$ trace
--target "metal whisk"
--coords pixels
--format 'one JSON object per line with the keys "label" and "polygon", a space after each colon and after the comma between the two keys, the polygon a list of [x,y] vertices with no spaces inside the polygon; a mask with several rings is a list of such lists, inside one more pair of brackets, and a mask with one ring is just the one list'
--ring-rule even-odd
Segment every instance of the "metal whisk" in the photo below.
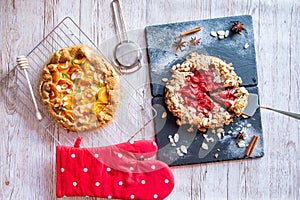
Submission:
{"label": "metal whisk", "polygon": [[23,70],[28,84],[32,99],[32,101],[33,101],[36,112],[36,117],[38,120],[42,120],[42,116],[38,108],[35,97],[33,91],[31,83],[28,75],[27,70],[29,68],[29,64],[27,59],[26,56],[25,56],[21,55],[23,56],[18,56],[17,59],[17,63],[20,69]]}

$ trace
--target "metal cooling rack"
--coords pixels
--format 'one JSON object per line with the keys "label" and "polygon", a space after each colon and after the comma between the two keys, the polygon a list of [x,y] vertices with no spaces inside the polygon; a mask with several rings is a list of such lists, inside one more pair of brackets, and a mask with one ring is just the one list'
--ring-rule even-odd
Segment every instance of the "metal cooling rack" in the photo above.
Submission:
{"label": "metal cooling rack", "polygon": [[[152,120],[155,116],[155,112],[148,97],[145,96],[145,88],[141,89],[134,88],[124,74],[120,76],[121,90],[121,104],[115,114],[113,121],[106,126],[97,129],[92,131],[84,132],[67,132],[61,128],[54,122],[42,103],[39,97],[38,87],[42,68],[44,64],[52,53],[64,47],[73,45],[84,44],[101,52],[97,47],[71,18],[66,17],[31,51],[27,55],[28,60],[30,67],[28,70],[29,77],[31,81],[34,93],[37,100],[38,107],[43,117],[40,122],[41,126],[45,129],[46,133],[50,135],[57,144],[72,145],[77,137],[83,137],[82,146],[88,147],[97,146],[102,146],[126,141],[132,139],[153,139],[153,132],[146,130],[148,125],[151,124]],[[6,87],[17,87],[17,94],[20,101],[28,110],[29,113],[35,116],[34,107],[24,73],[16,66],[6,77],[9,82],[15,82],[15,85],[6,85]]]}

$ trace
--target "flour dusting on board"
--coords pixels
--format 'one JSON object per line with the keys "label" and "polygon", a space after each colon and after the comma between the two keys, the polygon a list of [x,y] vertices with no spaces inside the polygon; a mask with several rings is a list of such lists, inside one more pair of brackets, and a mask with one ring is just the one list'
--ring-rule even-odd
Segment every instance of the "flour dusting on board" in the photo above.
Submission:
{"label": "flour dusting on board", "polygon": [[[247,146],[250,142],[251,138],[258,132],[252,126],[251,122],[248,121],[250,120],[240,120],[242,121],[235,122],[233,126],[227,132],[224,137],[219,141],[222,143],[229,143],[229,144],[226,150],[225,148],[223,154],[227,154],[232,156],[241,158],[244,157],[244,153],[245,153]],[[245,136],[244,142],[246,143],[245,147],[239,147],[237,143],[238,141],[236,138],[239,133],[245,133],[246,138]],[[257,153],[262,152],[263,145],[258,145],[255,150],[254,149],[253,155],[257,155]],[[229,132],[230,134],[227,133]]]}

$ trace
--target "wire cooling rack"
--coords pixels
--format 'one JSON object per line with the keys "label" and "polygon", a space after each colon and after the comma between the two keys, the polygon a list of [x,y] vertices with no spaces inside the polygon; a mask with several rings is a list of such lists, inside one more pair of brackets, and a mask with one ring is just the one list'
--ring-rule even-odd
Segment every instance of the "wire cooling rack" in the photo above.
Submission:
{"label": "wire cooling rack", "polygon": [[[149,97],[145,97],[145,90],[140,88],[134,88],[132,84],[127,80],[126,76],[121,74],[120,78],[121,88],[121,103],[115,114],[113,121],[107,125],[92,131],[82,132],[70,132],[68,133],[57,125],[53,120],[48,112],[40,100],[38,88],[42,69],[44,64],[52,53],[64,47],[73,45],[84,44],[101,52],[97,47],[72,19],[68,17],[66,17],[31,51],[27,55],[28,60],[30,67],[28,70],[29,77],[33,88],[34,94],[37,100],[37,104],[43,118],[40,122],[41,126],[45,129],[46,133],[50,135],[57,144],[72,144],[78,136],[83,137],[82,146],[100,146],[122,142],[125,140],[136,139],[148,139],[153,137],[150,131],[146,133],[145,128],[150,124],[155,115],[155,111],[152,106]],[[16,65],[13,70],[7,76],[8,79],[15,79],[16,84],[11,87],[17,87],[17,94],[20,101],[28,110],[29,113],[35,116],[34,106],[26,79],[24,74]]]}

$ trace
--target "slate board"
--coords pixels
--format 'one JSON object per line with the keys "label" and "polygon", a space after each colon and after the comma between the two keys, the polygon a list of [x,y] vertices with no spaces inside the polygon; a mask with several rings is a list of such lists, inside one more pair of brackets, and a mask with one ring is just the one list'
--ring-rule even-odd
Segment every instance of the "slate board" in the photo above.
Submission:
{"label": "slate board", "polygon": [[[196,52],[216,56],[224,60],[228,63],[232,63],[236,73],[241,77],[243,81],[242,86],[246,87],[249,92],[258,94],[256,60],[254,44],[252,17],[247,15],[229,17],[167,24],[165,24],[145,27],[148,58],[150,68],[151,90],[153,98],[152,103],[158,114],[154,119],[157,143],[159,148],[158,155],[158,159],[165,162],[171,166],[185,165],[221,161],[240,159],[244,158],[245,148],[237,148],[235,137],[239,131],[244,130],[248,136],[246,143],[247,145],[253,135],[258,135],[260,139],[251,158],[256,158],[264,156],[262,128],[260,110],[256,111],[255,115],[247,119],[241,118],[237,118],[229,125],[223,127],[225,131],[225,136],[220,139],[216,134],[212,134],[210,128],[206,133],[208,136],[213,138],[214,142],[208,142],[208,150],[203,150],[201,146],[204,140],[203,133],[199,132],[190,133],[185,130],[189,127],[186,125],[180,127],[175,123],[176,119],[168,110],[165,105],[164,100],[165,82],[162,82],[162,78],[169,78],[171,74],[169,70],[175,64],[184,62],[186,56],[192,52]],[[196,26],[200,26],[202,30],[194,34],[183,37],[183,40],[188,42],[192,37],[200,38],[200,45],[193,48],[186,48],[179,52],[174,52],[172,48],[173,41],[177,39],[181,32],[194,28]],[[230,32],[229,36],[220,41],[217,37],[210,36],[210,31],[226,30],[230,30],[232,24],[237,21],[243,23],[246,28],[242,35]],[[181,157],[177,156],[176,149],[179,145],[184,145],[188,147],[188,154]],[[180,139],[175,148],[171,146],[168,137],[169,135],[173,135],[179,133]],[[167,117],[162,119],[162,113],[167,111]],[[250,44],[248,48],[244,49],[246,43]],[[230,129],[232,134],[227,134]],[[218,154],[217,158],[213,155]]]}

